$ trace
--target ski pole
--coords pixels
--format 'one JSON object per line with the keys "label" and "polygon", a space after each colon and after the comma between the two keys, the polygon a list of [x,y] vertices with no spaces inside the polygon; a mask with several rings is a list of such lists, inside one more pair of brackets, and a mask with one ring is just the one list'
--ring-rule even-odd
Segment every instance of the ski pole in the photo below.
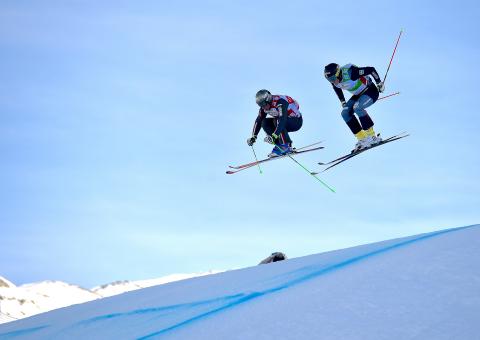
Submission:
{"label": "ski pole", "polygon": [[386,98],[394,96],[400,94],[400,92],[395,92],[395,93],[385,96],[378,98],[377,102],[379,100],[386,99]]}
{"label": "ski pole", "polygon": [[253,144],[251,147],[256,161],[257,163],[257,165],[259,169],[260,174],[262,174],[263,173],[261,169],[259,162],[258,164],[258,159],[256,155],[255,151],[253,147]]}
{"label": "ski pole", "polygon": [[399,34],[394,50],[388,67],[384,78],[383,83],[385,83],[386,78],[392,63],[394,56],[395,55],[398,44],[403,31],[403,29],[402,29]]}
{"label": "ski pole", "polygon": [[[288,153],[286,155],[296,163],[302,168],[309,173],[309,175],[313,176],[316,179],[327,188],[331,191],[331,192],[336,193],[334,189],[327,184],[315,175],[304,166],[300,163]],[[284,151],[279,147],[279,146],[275,144],[275,147],[282,152]]]}

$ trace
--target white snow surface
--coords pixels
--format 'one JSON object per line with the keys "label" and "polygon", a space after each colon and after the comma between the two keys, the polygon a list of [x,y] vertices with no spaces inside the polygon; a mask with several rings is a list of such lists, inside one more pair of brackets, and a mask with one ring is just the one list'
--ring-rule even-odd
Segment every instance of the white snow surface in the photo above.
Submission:
{"label": "white snow surface", "polygon": [[216,273],[221,271],[215,270],[206,272],[187,274],[174,274],[159,278],[147,280],[131,281],[119,281],[97,287],[90,290],[74,285],[59,281],[45,281],[17,286],[3,277],[0,277],[0,323],[4,323],[60,308],[115,295],[134,290],[184,279]]}
{"label": "white snow surface", "polygon": [[0,339],[248,339],[389,339],[441,340],[446,339],[480,339],[480,224],[392,240],[201,277],[146,288],[53,311],[28,318],[0,325]]}

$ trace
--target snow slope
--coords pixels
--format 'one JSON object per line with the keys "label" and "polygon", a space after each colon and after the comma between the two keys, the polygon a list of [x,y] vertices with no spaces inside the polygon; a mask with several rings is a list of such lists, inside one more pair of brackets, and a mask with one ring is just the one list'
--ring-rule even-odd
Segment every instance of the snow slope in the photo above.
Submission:
{"label": "snow slope", "polygon": [[480,339],[480,224],[393,240],[299,258],[151,287],[42,314],[29,318],[0,325],[0,339],[213,339],[422,339]]}
{"label": "snow slope", "polygon": [[129,281],[120,281],[95,287],[90,290],[74,285],[59,281],[45,281],[17,286],[6,279],[0,276],[0,323],[8,322],[41,313],[68,306],[123,293],[134,290],[199,276],[207,275],[221,271],[212,271],[189,274],[174,274],[159,278],[149,280]]}

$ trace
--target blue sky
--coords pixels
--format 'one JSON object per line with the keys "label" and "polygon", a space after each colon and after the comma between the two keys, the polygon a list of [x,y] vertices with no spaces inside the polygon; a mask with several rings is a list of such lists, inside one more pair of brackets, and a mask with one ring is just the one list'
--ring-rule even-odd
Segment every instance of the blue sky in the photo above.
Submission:
{"label": "blue sky", "polygon": [[[18,284],[47,279],[63,280],[88,287],[119,279],[146,279],[173,273],[253,266],[272,251],[280,250],[293,257],[439,229],[479,223],[479,114],[471,86],[479,56],[479,5],[470,0],[441,5],[436,2],[343,2],[332,7],[313,1],[224,2],[104,1],[100,4],[93,1],[2,1],[0,8],[0,186],[0,274]],[[252,161],[251,149],[246,145],[257,110],[253,95],[260,87],[296,98],[300,104],[305,126],[291,137],[298,146],[325,139],[326,149],[297,158],[311,170],[321,169],[315,163],[332,159],[350,149],[355,141],[341,118],[338,100],[323,76],[323,66],[331,62],[375,66],[383,79],[399,30],[405,29],[386,83],[386,94],[400,90],[401,95],[379,102],[368,110],[383,136],[407,130],[412,136],[365,154],[320,176],[338,191],[332,195],[288,158],[265,165],[261,176],[255,168],[232,176],[224,175],[228,165]],[[255,143],[257,154],[263,157],[270,151],[268,144]]]}

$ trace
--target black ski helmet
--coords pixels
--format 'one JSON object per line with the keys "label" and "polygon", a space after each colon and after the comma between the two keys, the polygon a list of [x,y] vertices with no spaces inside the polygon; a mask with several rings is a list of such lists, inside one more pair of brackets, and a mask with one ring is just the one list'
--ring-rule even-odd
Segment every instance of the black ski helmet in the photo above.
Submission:
{"label": "black ski helmet", "polygon": [[324,75],[327,80],[333,83],[338,77],[340,73],[340,67],[338,64],[334,63],[329,63],[331,64],[326,65],[324,71]]}
{"label": "black ski helmet", "polygon": [[261,107],[265,106],[267,104],[272,102],[272,95],[268,90],[264,89],[260,90],[256,93],[256,103]]}

